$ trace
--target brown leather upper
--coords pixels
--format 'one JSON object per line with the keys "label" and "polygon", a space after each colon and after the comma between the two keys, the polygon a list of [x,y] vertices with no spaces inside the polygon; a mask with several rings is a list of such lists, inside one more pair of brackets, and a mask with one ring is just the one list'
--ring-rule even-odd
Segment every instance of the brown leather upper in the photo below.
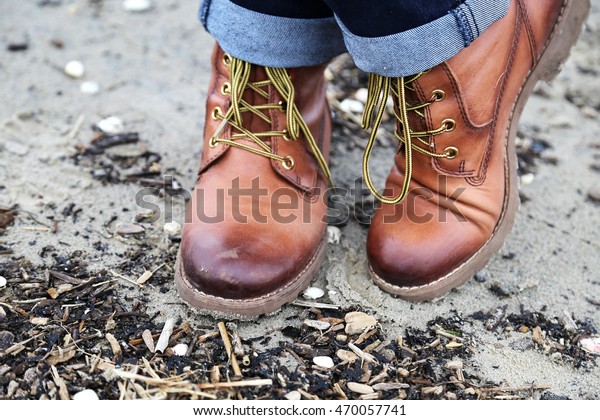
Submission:
{"label": "brown leather upper", "polygon": [[[456,147],[459,153],[454,159],[432,158],[419,153],[413,153],[414,166],[411,190],[404,201],[396,205],[382,205],[374,216],[367,243],[369,261],[375,273],[389,283],[403,287],[425,285],[446,275],[477,252],[491,236],[501,216],[507,192],[506,141],[513,106],[529,73],[539,58],[561,12],[564,2],[556,0],[513,0],[506,17],[496,22],[474,42],[450,60],[434,68],[414,81],[409,92],[409,101],[424,103],[430,100],[435,90],[444,90],[445,99],[434,102],[424,109],[424,118],[411,111],[410,121],[412,131],[432,130],[441,126],[443,120],[452,119],[457,123],[453,131],[429,137],[430,151],[440,153],[449,147]],[[401,147],[386,183],[386,193],[390,196],[400,191],[405,171],[405,154]]]}
{"label": "brown leather upper", "polygon": [[[212,56],[213,72],[208,96],[203,150],[198,181],[187,209],[181,247],[181,256],[184,270],[191,283],[200,291],[210,295],[231,299],[249,299],[270,293],[300,274],[314,256],[324,237],[326,230],[326,182],[303,135],[295,141],[273,136],[265,140],[277,155],[293,157],[296,165],[288,170],[279,162],[239,148],[220,143],[213,147],[208,144],[222,120],[212,119],[212,111],[218,106],[224,114],[230,106],[230,96],[222,91],[223,84],[230,81],[229,67],[223,61],[224,53],[217,45]],[[288,70],[296,90],[295,102],[327,160],[331,133],[330,113],[325,94],[324,65]],[[243,113],[244,127],[254,133],[286,129],[286,116],[284,111],[275,109],[268,111],[273,124],[270,125],[250,112]],[[268,85],[269,100],[246,88],[243,97],[252,106],[283,101],[273,86]],[[251,82],[267,80],[264,67],[252,66]],[[235,140],[257,149],[256,143],[249,139]],[[230,138],[232,129],[228,124],[220,137]],[[219,216],[215,222],[207,218]]]}

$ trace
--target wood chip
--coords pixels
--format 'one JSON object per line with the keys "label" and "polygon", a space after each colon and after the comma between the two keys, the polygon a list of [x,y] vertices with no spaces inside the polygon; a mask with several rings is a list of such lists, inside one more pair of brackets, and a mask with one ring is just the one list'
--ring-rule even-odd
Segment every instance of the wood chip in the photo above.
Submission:
{"label": "wood chip", "polygon": [[348,389],[356,393],[361,394],[370,394],[374,393],[374,389],[370,386],[368,385],[355,382],[348,382],[347,385]]}
{"label": "wood chip", "polygon": [[70,349],[72,350],[64,351],[60,351],[56,352],[56,354],[49,356],[46,360],[47,363],[52,366],[62,363],[63,363],[73,358],[76,354],[76,349]]}
{"label": "wood chip", "polygon": [[448,369],[453,370],[458,370],[463,369],[463,362],[460,360],[454,360],[446,363],[445,367]]}
{"label": "wood chip", "polygon": [[137,284],[142,285],[145,283],[152,277],[153,273],[152,271],[145,271],[136,281]]}
{"label": "wood chip", "polygon": [[150,352],[154,353],[155,351],[155,346],[151,331],[147,329],[143,331],[142,336],[143,341],[149,350]]}
{"label": "wood chip", "polygon": [[328,329],[332,326],[327,322],[319,320],[318,320],[305,319],[304,324],[311,328],[317,329],[323,331]]}
{"label": "wood chip", "polygon": [[238,363],[229,338],[224,322],[219,322],[218,327],[223,341],[225,346],[226,353],[228,356],[235,375],[238,376],[242,376],[242,373]]}
{"label": "wood chip", "polygon": [[61,400],[70,400],[70,397],[68,392],[67,387],[64,381],[59,375],[57,370],[55,366],[51,366],[51,371],[54,382],[59,389],[59,396]]}
{"label": "wood chip", "polygon": [[350,335],[358,334],[362,333],[365,329],[374,327],[377,323],[377,321],[374,317],[362,312],[351,312],[345,315],[345,319],[346,325],[345,332]]}
{"label": "wood chip", "polygon": [[540,345],[543,345],[544,343],[543,333],[540,327],[538,326],[537,326],[533,328],[532,332],[533,334],[533,338],[534,342]]}
{"label": "wood chip", "polygon": [[350,363],[352,363],[359,358],[358,357],[354,352],[342,349],[339,349],[336,353],[336,354],[340,360]]}
{"label": "wood chip", "polygon": [[221,377],[220,368],[218,365],[216,365],[212,367],[210,371],[210,383],[218,383],[221,381]]}
{"label": "wood chip", "polygon": [[423,387],[421,391],[424,395],[431,395],[431,394],[435,395],[439,395],[443,393],[444,389],[445,388],[441,385],[437,386],[425,387]]}
{"label": "wood chip", "polygon": [[175,319],[170,318],[165,321],[164,326],[157,343],[155,348],[155,352],[159,352],[163,353],[168,346],[170,337],[173,332],[174,327],[175,323]]}
{"label": "wood chip", "polygon": [[257,379],[255,380],[248,380],[240,381],[224,382],[212,384],[202,383],[197,385],[199,389],[214,389],[218,388],[241,387],[251,387],[272,386],[273,383],[271,379]]}
{"label": "wood chip", "polygon": [[393,383],[380,383],[372,385],[372,388],[377,391],[384,391],[400,389],[405,389],[410,388],[410,385],[405,383],[400,383],[397,382]]}
{"label": "wood chip", "polygon": [[106,333],[105,337],[108,341],[111,347],[115,359],[119,358],[121,356],[122,352],[121,348],[117,340],[116,339],[111,333]]}
{"label": "wood chip", "polygon": [[47,318],[33,317],[35,318],[31,318],[30,321],[31,324],[40,326],[47,325],[49,321],[49,319]]}
{"label": "wood chip", "polygon": [[371,363],[379,364],[379,361],[373,356],[369,354],[364,352],[355,345],[353,343],[349,343],[348,346],[351,350],[365,361]]}

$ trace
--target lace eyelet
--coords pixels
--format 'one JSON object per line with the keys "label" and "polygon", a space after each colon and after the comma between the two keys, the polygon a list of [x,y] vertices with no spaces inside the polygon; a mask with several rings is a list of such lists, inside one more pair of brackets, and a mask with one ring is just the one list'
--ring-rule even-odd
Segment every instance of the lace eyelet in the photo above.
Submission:
{"label": "lace eyelet", "polygon": [[457,157],[459,153],[459,152],[458,148],[451,146],[446,148],[445,147],[444,151],[447,159],[453,159]]}
{"label": "lace eyelet", "polygon": [[227,96],[230,95],[231,91],[231,85],[229,82],[225,82],[221,87],[221,92],[222,94]]}
{"label": "lace eyelet", "polygon": [[295,164],[295,163],[294,159],[290,156],[286,156],[282,162],[282,166],[287,170],[290,170],[294,168]]}
{"label": "lace eyelet", "polygon": [[280,106],[281,110],[284,111],[287,107],[287,102],[286,102],[282,100],[281,100],[278,102],[278,106]]}
{"label": "lace eyelet", "polygon": [[454,130],[456,128],[456,124],[455,120],[451,119],[445,119],[442,123],[442,125],[444,128],[446,132],[450,132]]}
{"label": "lace eyelet", "polygon": [[217,120],[221,117],[223,116],[221,108],[217,106],[213,110],[211,116],[213,120]]}
{"label": "lace eyelet", "polygon": [[216,147],[217,145],[216,137],[211,137],[209,141],[209,147],[212,148]]}
{"label": "lace eyelet", "polygon": [[283,132],[285,134],[282,134],[282,138],[287,141],[292,141],[292,138],[290,137],[287,129],[284,129]]}
{"label": "lace eyelet", "polygon": [[446,92],[440,89],[437,89],[433,91],[431,95],[436,102],[440,102],[444,100],[446,97]]}
{"label": "lace eyelet", "polygon": [[230,63],[231,65],[232,58],[229,54],[225,53],[222,59],[225,66],[229,67]]}

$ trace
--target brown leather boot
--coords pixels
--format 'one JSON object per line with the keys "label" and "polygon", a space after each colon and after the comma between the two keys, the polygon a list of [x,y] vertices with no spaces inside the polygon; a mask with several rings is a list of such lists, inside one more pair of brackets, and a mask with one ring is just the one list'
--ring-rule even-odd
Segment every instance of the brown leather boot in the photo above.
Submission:
{"label": "brown leather boot", "polygon": [[272,312],[296,298],[317,273],[325,255],[327,212],[325,194],[331,179],[327,165],[331,132],[330,110],[325,96],[326,85],[323,74],[326,65],[286,70],[256,66],[230,56],[216,46],[212,58],[213,72],[208,95],[204,146],[198,180],[187,210],[176,271],[176,284],[182,298],[193,306],[209,310],[251,316]]}
{"label": "brown leather boot", "polygon": [[[515,138],[519,117],[538,79],[551,80],[576,40],[589,9],[589,0],[513,0],[507,15],[489,28],[470,46],[448,61],[426,72],[407,78],[387,78],[370,75],[370,98],[363,123],[364,127],[374,126],[363,164],[365,181],[382,203],[374,215],[368,236],[367,248],[372,280],[384,290],[405,299],[417,301],[435,298],[464,283],[500,249],[513,223],[519,200],[516,170]],[[384,107],[377,105],[385,102],[389,93],[393,94],[398,122],[396,135],[402,144],[386,184],[385,195],[378,194],[370,179],[368,168],[369,158]]]}

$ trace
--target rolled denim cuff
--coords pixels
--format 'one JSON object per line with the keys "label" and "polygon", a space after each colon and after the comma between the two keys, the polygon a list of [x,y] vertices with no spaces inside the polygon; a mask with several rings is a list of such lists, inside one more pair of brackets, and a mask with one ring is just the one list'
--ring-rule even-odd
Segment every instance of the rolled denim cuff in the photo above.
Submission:
{"label": "rolled denim cuff", "polygon": [[347,48],[359,68],[366,72],[392,77],[410,76],[434,67],[448,60],[472,43],[481,33],[495,22],[506,15],[511,0],[467,0],[457,8],[452,10],[448,14],[429,23],[407,31],[380,37],[362,37],[352,34],[344,24],[338,19],[338,24],[342,30]]}
{"label": "rolled denim cuff", "polygon": [[272,67],[285,68],[318,65],[346,51],[343,36],[334,18],[310,19],[301,19],[273,16],[256,12],[237,5],[227,0],[204,0],[200,9],[200,19],[206,29],[215,39],[224,51],[233,56],[257,65]]}

